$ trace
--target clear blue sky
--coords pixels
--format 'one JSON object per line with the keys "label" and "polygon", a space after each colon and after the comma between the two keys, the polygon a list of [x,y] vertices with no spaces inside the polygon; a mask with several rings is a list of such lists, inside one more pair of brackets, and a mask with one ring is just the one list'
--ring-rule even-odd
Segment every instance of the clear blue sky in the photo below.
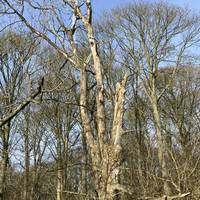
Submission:
{"label": "clear blue sky", "polygon": [[[128,3],[135,2],[134,0],[92,0],[92,2],[94,9],[95,15],[100,15],[103,10],[107,10],[118,6],[125,5]],[[164,0],[164,2],[166,2],[170,3],[184,7],[190,8],[191,9],[195,11],[199,11],[200,13],[200,0]],[[155,2],[155,0],[143,0],[143,2]],[[138,2],[141,0],[136,0],[136,2]]]}

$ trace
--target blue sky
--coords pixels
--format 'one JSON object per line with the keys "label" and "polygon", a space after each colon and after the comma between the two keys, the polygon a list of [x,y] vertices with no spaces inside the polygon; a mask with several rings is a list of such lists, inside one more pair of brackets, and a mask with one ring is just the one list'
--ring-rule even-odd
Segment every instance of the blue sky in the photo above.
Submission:
{"label": "blue sky", "polygon": [[[127,3],[135,2],[134,0],[92,0],[92,2],[94,9],[95,15],[99,15],[104,10],[110,9],[118,6],[125,5]],[[164,2],[167,2],[184,7],[190,8],[191,9],[195,11],[199,11],[200,13],[200,0],[164,0]],[[155,0],[143,0],[143,2],[155,2]],[[141,0],[136,0],[136,2],[138,2]]]}

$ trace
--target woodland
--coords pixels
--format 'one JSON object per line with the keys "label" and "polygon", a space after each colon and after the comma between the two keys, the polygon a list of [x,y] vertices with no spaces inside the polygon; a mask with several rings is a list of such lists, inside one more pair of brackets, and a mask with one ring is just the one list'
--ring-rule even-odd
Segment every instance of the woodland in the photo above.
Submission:
{"label": "woodland", "polygon": [[138,1],[103,12],[98,16],[93,12],[94,2],[90,0],[0,0],[0,200],[174,200],[200,200],[200,54],[200,15],[189,9],[172,5],[162,1],[151,3]]}

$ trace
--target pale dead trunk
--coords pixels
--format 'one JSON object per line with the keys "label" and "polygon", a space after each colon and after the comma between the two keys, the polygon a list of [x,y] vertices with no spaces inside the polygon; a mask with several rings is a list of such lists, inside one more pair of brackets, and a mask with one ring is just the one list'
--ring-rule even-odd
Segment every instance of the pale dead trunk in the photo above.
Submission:
{"label": "pale dead trunk", "polygon": [[125,76],[122,82],[117,84],[116,95],[115,100],[113,124],[112,129],[112,138],[109,144],[105,142],[104,138],[106,131],[106,121],[104,104],[105,104],[102,66],[101,63],[98,51],[97,42],[95,39],[93,27],[92,22],[92,13],[91,2],[90,0],[86,0],[87,16],[83,16],[80,9],[77,7],[77,11],[83,22],[86,28],[87,32],[88,39],[90,44],[91,53],[93,60],[93,65],[95,73],[95,77],[97,84],[97,99],[96,97],[97,111],[96,117],[97,124],[98,140],[95,140],[92,135],[92,132],[89,118],[87,108],[87,77],[86,70],[87,64],[81,67],[80,80],[80,85],[81,91],[80,98],[82,125],[83,123],[84,133],[89,148],[92,164],[93,176],[96,190],[98,194],[98,199],[112,199],[115,195],[117,190],[122,190],[122,188],[119,184],[119,177],[120,169],[122,158],[121,159],[122,147],[122,128],[123,106],[124,101],[125,87],[127,79],[127,76]]}
{"label": "pale dead trunk", "polygon": [[125,76],[121,83],[118,83],[116,87],[115,103],[112,130],[112,148],[111,146],[112,151],[109,159],[110,161],[110,172],[108,180],[108,187],[107,189],[109,194],[109,198],[118,198],[119,195],[117,193],[121,192],[125,192],[123,187],[120,184],[119,178],[120,174],[120,169],[122,162],[123,157],[122,156],[122,136],[123,132],[122,123],[124,111],[125,88],[125,86],[128,78],[125,74]]}
{"label": "pale dead trunk", "polygon": [[84,128],[84,134],[86,135],[86,139],[89,145],[93,167],[94,180],[98,194],[98,199],[110,199],[115,195],[116,191],[120,189],[119,186],[119,177],[121,161],[122,157],[121,158],[122,145],[121,147],[122,141],[122,127],[123,107],[125,90],[125,86],[127,79],[126,75],[121,84],[120,82],[117,86],[115,101],[114,117],[113,122],[112,136],[112,140],[111,144],[102,143],[104,149],[100,149],[101,153],[103,153],[103,158],[101,159],[99,151],[97,147],[96,141],[93,139],[86,107],[87,105],[87,89],[86,91],[87,85],[87,77],[85,69],[82,68],[81,71],[81,106],[81,111],[82,121]]}

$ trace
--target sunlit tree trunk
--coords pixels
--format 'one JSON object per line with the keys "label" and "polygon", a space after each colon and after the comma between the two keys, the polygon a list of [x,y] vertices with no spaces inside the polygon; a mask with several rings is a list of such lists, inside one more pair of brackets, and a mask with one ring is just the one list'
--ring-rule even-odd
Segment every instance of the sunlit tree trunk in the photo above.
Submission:
{"label": "sunlit tree trunk", "polygon": [[80,9],[77,10],[86,28],[91,51],[91,54],[93,62],[93,66],[95,73],[95,77],[97,84],[97,96],[96,100],[97,108],[96,118],[97,124],[98,140],[94,140],[90,122],[87,109],[87,80],[86,65],[82,66],[81,69],[80,83],[81,91],[80,97],[81,113],[82,121],[84,129],[84,132],[89,149],[92,161],[93,175],[94,180],[99,199],[112,199],[116,195],[116,191],[120,191],[124,189],[119,183],[119,176],[121,163],[122,159],[121,155],[122,151],[122,127],[123,107],[125,91],[125,87],[127,79],[127,76],[125,76],[122,82],[117,84],[114,111],[113,117],[112,136],[111,141],[108,143],[105,142],[106,127],[105,106],[105,94],[103,82],[103,70],[98,50],[97,42],[95,38],[92,22],[92,9],[90,0],[86,0],[87,13],[86,17],[82,15]]}
{"label": "sunlit tree trunk", "polygon": [[63,174],[62,157],[62,126],[60,118],[60,112],[59,107],[56,107],[56,130],[55,135],[56,133],[57,149],[57,161],[56,159],[57,165],[57,189],[56,187],[57,193],[57,200],[62,200],[63,190]]}

